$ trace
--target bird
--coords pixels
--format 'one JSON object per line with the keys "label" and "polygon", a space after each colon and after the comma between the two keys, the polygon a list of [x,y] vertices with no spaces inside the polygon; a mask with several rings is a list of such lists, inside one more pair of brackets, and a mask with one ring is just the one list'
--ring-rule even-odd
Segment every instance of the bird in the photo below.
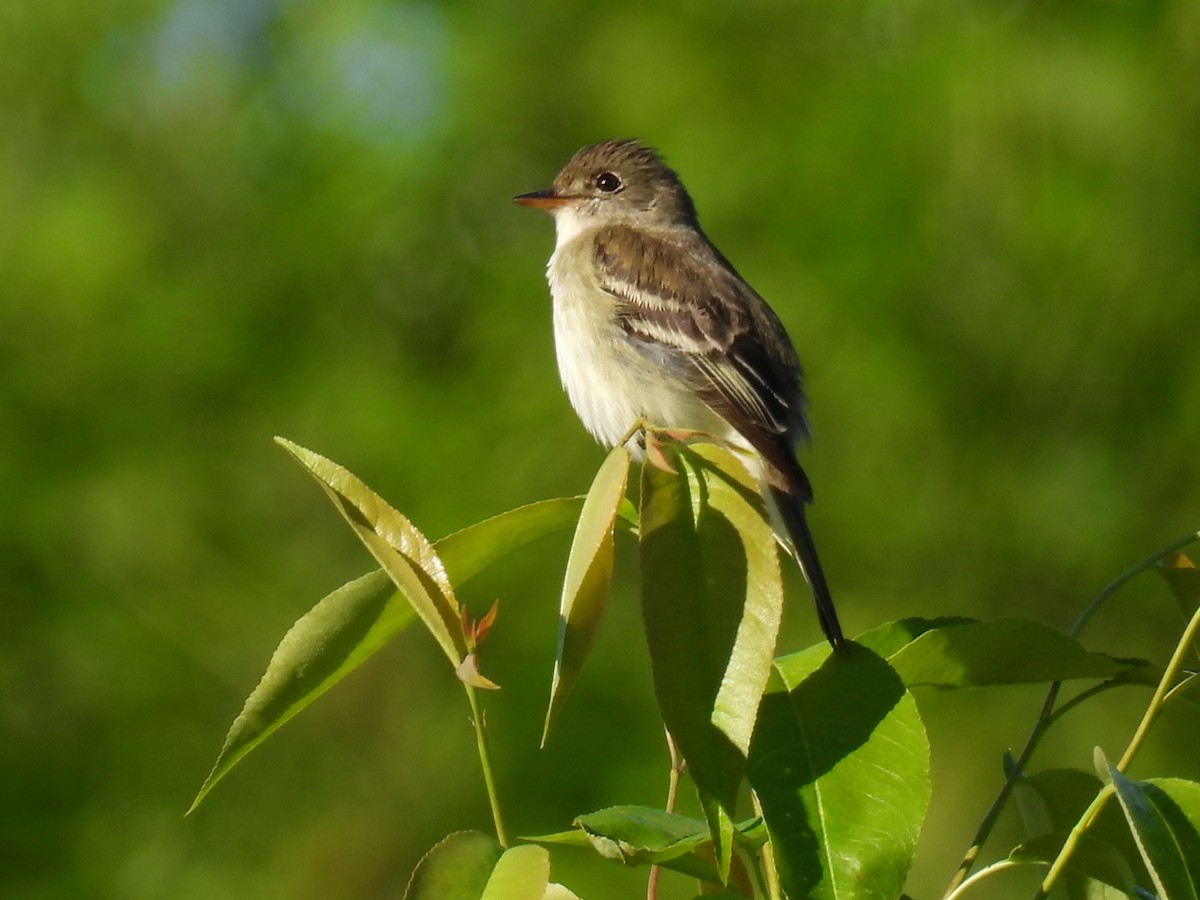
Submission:
{"label": "bird", "polygon": [[705,433],[748,452],[779,541],[797,561],[813,595],[821,629],[833,650],[844,650],[846,642],[806,518],[805,506],[813,500],[812,487],[795,454],[809,435],[799,357],[780,319],[703,232],[693,202],[681,179],[656,150],[637,139],[610,139],[584,147],[572,156],[548,188],[515,196],[513,202],[552,214],[557,238],[546,272],[552,298],[555,347],[560,378],[572,405],[587,430],[605,447],[624,443],[637,459],[645,454],[645,434],[639,423],[676,431]]}

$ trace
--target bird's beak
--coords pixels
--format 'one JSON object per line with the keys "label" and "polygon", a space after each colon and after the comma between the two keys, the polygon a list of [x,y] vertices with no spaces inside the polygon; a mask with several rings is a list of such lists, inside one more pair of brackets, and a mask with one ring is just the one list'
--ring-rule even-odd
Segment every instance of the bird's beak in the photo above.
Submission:
{"label": "bird's beak", "polygon": [[513,198],[513,202],[523,206],[540,209],[553,210],[571,203],[573,198],[557,194],[552,187],[543,190],[522,194]]}

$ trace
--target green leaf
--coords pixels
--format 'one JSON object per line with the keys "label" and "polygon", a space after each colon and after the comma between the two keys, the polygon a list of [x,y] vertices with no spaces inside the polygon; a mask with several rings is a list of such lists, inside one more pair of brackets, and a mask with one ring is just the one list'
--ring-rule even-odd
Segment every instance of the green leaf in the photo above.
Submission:
{"label": "green leaf", "polygon": [[682,753],[706,807],[722,873],[727,873],[731,849],[725,840],[727,819],[733,815],[760,700],[769,675],[783,601],[776,543],[759,496],[743,464],[727,450],[710,444],[685,448],[666,447],[678,463],[678,475],[650,465],[643,466],[641,493],[641,531],[642,603],[656,695],[666,726]]}
{"label": "green leaf", "polygon": [[[250,695],[230,729],[214,767],[188,811],[194,811],[211,789],[252,749],[382,648],[416,617],[413,609],[383,570],[376,570],[332,592],[294,625],[277,648],[260,683]],[[461,585],[497,559],[538,538],[570,527],[579,515],[582,497],[540,501],[502,513],[437,541],[435,547],[455,585]]]}
{"label": "green leaf", "polygon": [[509,510],[453,533],[436,542],[435,547],[444,565],[451,584],[458,590],[466,582],[495,561],[540,538],[572,527],[579,517],[583,502],[582,496],[542,500]]}
{"label": "green leaf", "polygon": [[653,864],[667,861],[690,851],[709,840],[707,825],[703,820],[649,807],[625,805],[612,807],[578,817],[575,823],[603,856],[629,864]]}
{"label": "green leaf", "polygon": [[395,600],[395,587],[385,573],[377,571],[350,582],[319,601],[317,605],[294,624],[277,647],[260,682],[252,692],[230,728],[218,758],[187,813],[193,812],[216,783],[254,747],[348,674],[414,619],[413,607]]}
{"label": "green leaf", "polygon": [[444,567],[434,547],[407,519],[374,493],[348,470],[315,453],[282,438],[276,438],[277,442],[302,464],[319,483],[355,533],[408,601],[441,647],[453,667],[457,667],[468,653],[462,627],[459,607]]}
{"label": "green leaf", "polygon": [[464,831],[449,835],[427,852],[412,874],[403,900],[479,900],[501,855],[501,848],[493,837],[477,831]]}
{"label": "green leaf", "polygon": [[506,850],[497,863],[479,900],[541,900],[549,887],[550,864],[549,855],[544,848],[532,845],[523,845]]}
{"label": "green leaf", "polygon": [[1200,784],[1182,779],[1157,779],[1141,782],[1131,780],[1108,764],[1108,772],[1121,807],[1159,896],[1173,900],[1195,900],[1200,894]]}
{"label": "green leaf", "polygon": [[712,843],[713,854],[718,874],[717,882],[723,884],[728,881],[734,859],[733,852],[733,844],[734,826],[732,817],[719,799],[704,789],[698,787],[698,795],[701,807],[704,811]]}
{"label": "green leaf", "polygon": [[769,691],[764,697],[746,771],[761,804],[774,849],[782,885],[790,897],[845,900],[849,898],[894,898],[900,895],[930,798],[929,745],[915,702],[897,675],[880,656],[853,644],[847,654],[831,654],[824,645],[779,659]]}
{"label": "green leaf", "polygon": [[[716,866],[708,826],[704,820],[652,808],[626,805],[612,807],[578,817],[575,822],[578,830],[524,839],[542,844],[590,847],[602,857],[627,865],[657,865],[711,883],[719,883],[720,875]],[[754,819],[739,825],[734,836],[735,843],[750,854],[758,851],[765,839],[760,820]]]}
{"label": "green leaf", "polygon": [[1034,620],[1013,618],[984,621],[964,619],[908,619],[879,626],[858,638],[860,643],[885,657],[909,687],[926,686],[952,688],[1048,682],[1081,678],[1112,678],[1146,665],[1143,661],[1115,658],[1101,653],[1087,651],[1077,640]]}
{"label": "green leaf", "polygon": [[614,554],[614,525],[625,494],[631,455],[623,446],[611,451],[595,477],[580,514],[571,549],[562,592],[557,652],[550,698],[541,739],[544,744],[553,720],[560,711],[579,675],[603,615],[611,589]]}

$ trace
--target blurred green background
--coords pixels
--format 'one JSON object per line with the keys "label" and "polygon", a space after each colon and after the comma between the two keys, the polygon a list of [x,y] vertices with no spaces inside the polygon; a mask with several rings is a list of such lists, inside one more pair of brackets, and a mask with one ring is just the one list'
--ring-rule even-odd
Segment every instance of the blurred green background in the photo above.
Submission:
{"label": "blurred green background", "polygon": [[[1148,2],[565,3],[179,0],[55,4],[8,0],[0,8],[0,889],[5,898],[359,898],[399,896],[415,859],[447,831],[490,825],[463,699],[432,640],[414,629],[249,758],[190,819],[182,818],[235,715],[291,621],[371,563],[307,476],[270,442],[280,433],[346,464],[435,538],[516,504],[584,491],[602,455],[575,420],[556,378],[544,264],[553,244],[550,220],[510,205],[511,195],[544,186],[576,147],[609,136],[641,136],[660,148],[689,184],[709,234],[783,317],[807,366],[815,440],[803,457],[817,490],[813,527],[849,631],[906,615],[1033,615],[1064,629],[1097,589],[1140,557],[1199,525],[1200,359],[1194,338],[1200,301],[1200,6],[1191,0]],[[559,831],[577,814],[618,802],[661,803],[667,771],[639,627],[632,547],[622,547],[618,590],[589,668],[546,751],[536,747],[552,663],[565,536],[529,550],[471,586],[465,598],[478,613],[499,596],[502,610],[485,665],[504,690],[487,701],[514,832]],[[1016,690],[923,698],[933,740],[935,804],[909,886],[919,900],[940,894],[1000,778],[1000,752],[1023,741],[1041,692]],[[1181,625],[1165,590],[1143,577],[1096,624],[1095,647],[1161,658]],[[1089,767],[1094,744],[1119,753],[1147,697],[1129,693],[1069,719],[1037,762]],[[1133,774],[1199,775],[1196,711],[1180,709],[1165,719]],[[643,894],[644,871],[624,872],[562,853],[555,874],[592,899]],[[795,583],[786,647],[818,639],[805,591]]]}

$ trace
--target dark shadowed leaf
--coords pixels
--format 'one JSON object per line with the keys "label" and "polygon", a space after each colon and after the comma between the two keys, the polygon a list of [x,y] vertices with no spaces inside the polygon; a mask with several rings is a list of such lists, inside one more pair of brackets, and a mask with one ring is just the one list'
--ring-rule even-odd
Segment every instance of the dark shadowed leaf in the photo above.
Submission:
{"label": "dark shadowed leaf", "polygon": [[775,540],[757,491],[744,467],[729,451],[710,444],[680,449],[668,448],[678,475],[647,464],[643,469],[641,492],[641,530],[642,604],[657,700],[666,725],[678,745],[705,804],[721,870],[727,871],[734,808],[761,696],[767,682],[781,614],[782,590]]}
{"label": "dark shadowed leaf", "polygon": [[[1190,619],[1200,604],[1200,571],[1189,557],[1176,553],[1159,562],[1158,571],[1167,583],[1181,610],[1185,619]],[[1200,659],[1200,646],[1193,644],[1191,651],[1193,659]]]}
{"label": "dark shadowed leaf", "polygon": [[1167,583],[1186,617],[1190,618],[1200,604],[1200,571],[1189,557],[1176,552],[1158,564],[1158,571]]}
{"label": "dark shadowed leaf", "polygon": [[[1096,883],[1119,891],[1122,898],[1132,896],[1136,882],[1129,863],[1116,848],[1088,832],[1080,836],[1066,867],[1066,896],[1071,900],[1092,900],[1098,892]],[[1043,834],[1026,841],[1011,851],[1008,857],[1011,861],[1026,864],[1049,865],[1057,858],[1069,832]]]}
{"label": "dark shadowed leaf", "polygon": [[759,716],[746,772],[763,808],[784,889],[790,897],[842,900],[849,898],[894,898],[900,895],[930,797],[928,741],[914,701],[895,672],[878,655],[853,644],[848,654],[831,654],[824,645],[779,660]]}
{"label": "dark shadowed leaf", "polygon": [[[1055,855],[1062,841],[1103,787],[1101,780],[1094,774],[1072,769],[1054,768],[1037,772],[1021,779],[1015,790],[1015,797],[1030,839],[1021,845],[1027,853],[1044,852],[1048,843],[1058,840]],[[1133,880],[1148,884],[1148,877],[1118,805],[1108,802],[1088,828],[1087,836],[1097,845],[1092,855],[1082,857],[1083,862],[1072,862],[1072,868],[1078,872],[1106,848],[1119,857]],[[1118,876],[1117,863],[1102,863],[1092,868],[1091,877],[1104,881]]]}
{"label": "dark shadowed leaf", "polygon": [[557,651],[550,698],[541,739],[544,744],[551,725],[576,682],[604,613],[611,587],[614,555],[614,528],[620,506],[625,497],[630,459],[629,452],[622,446],[611,451],[595,477],[580,514],[571,549],[562,591]]}

